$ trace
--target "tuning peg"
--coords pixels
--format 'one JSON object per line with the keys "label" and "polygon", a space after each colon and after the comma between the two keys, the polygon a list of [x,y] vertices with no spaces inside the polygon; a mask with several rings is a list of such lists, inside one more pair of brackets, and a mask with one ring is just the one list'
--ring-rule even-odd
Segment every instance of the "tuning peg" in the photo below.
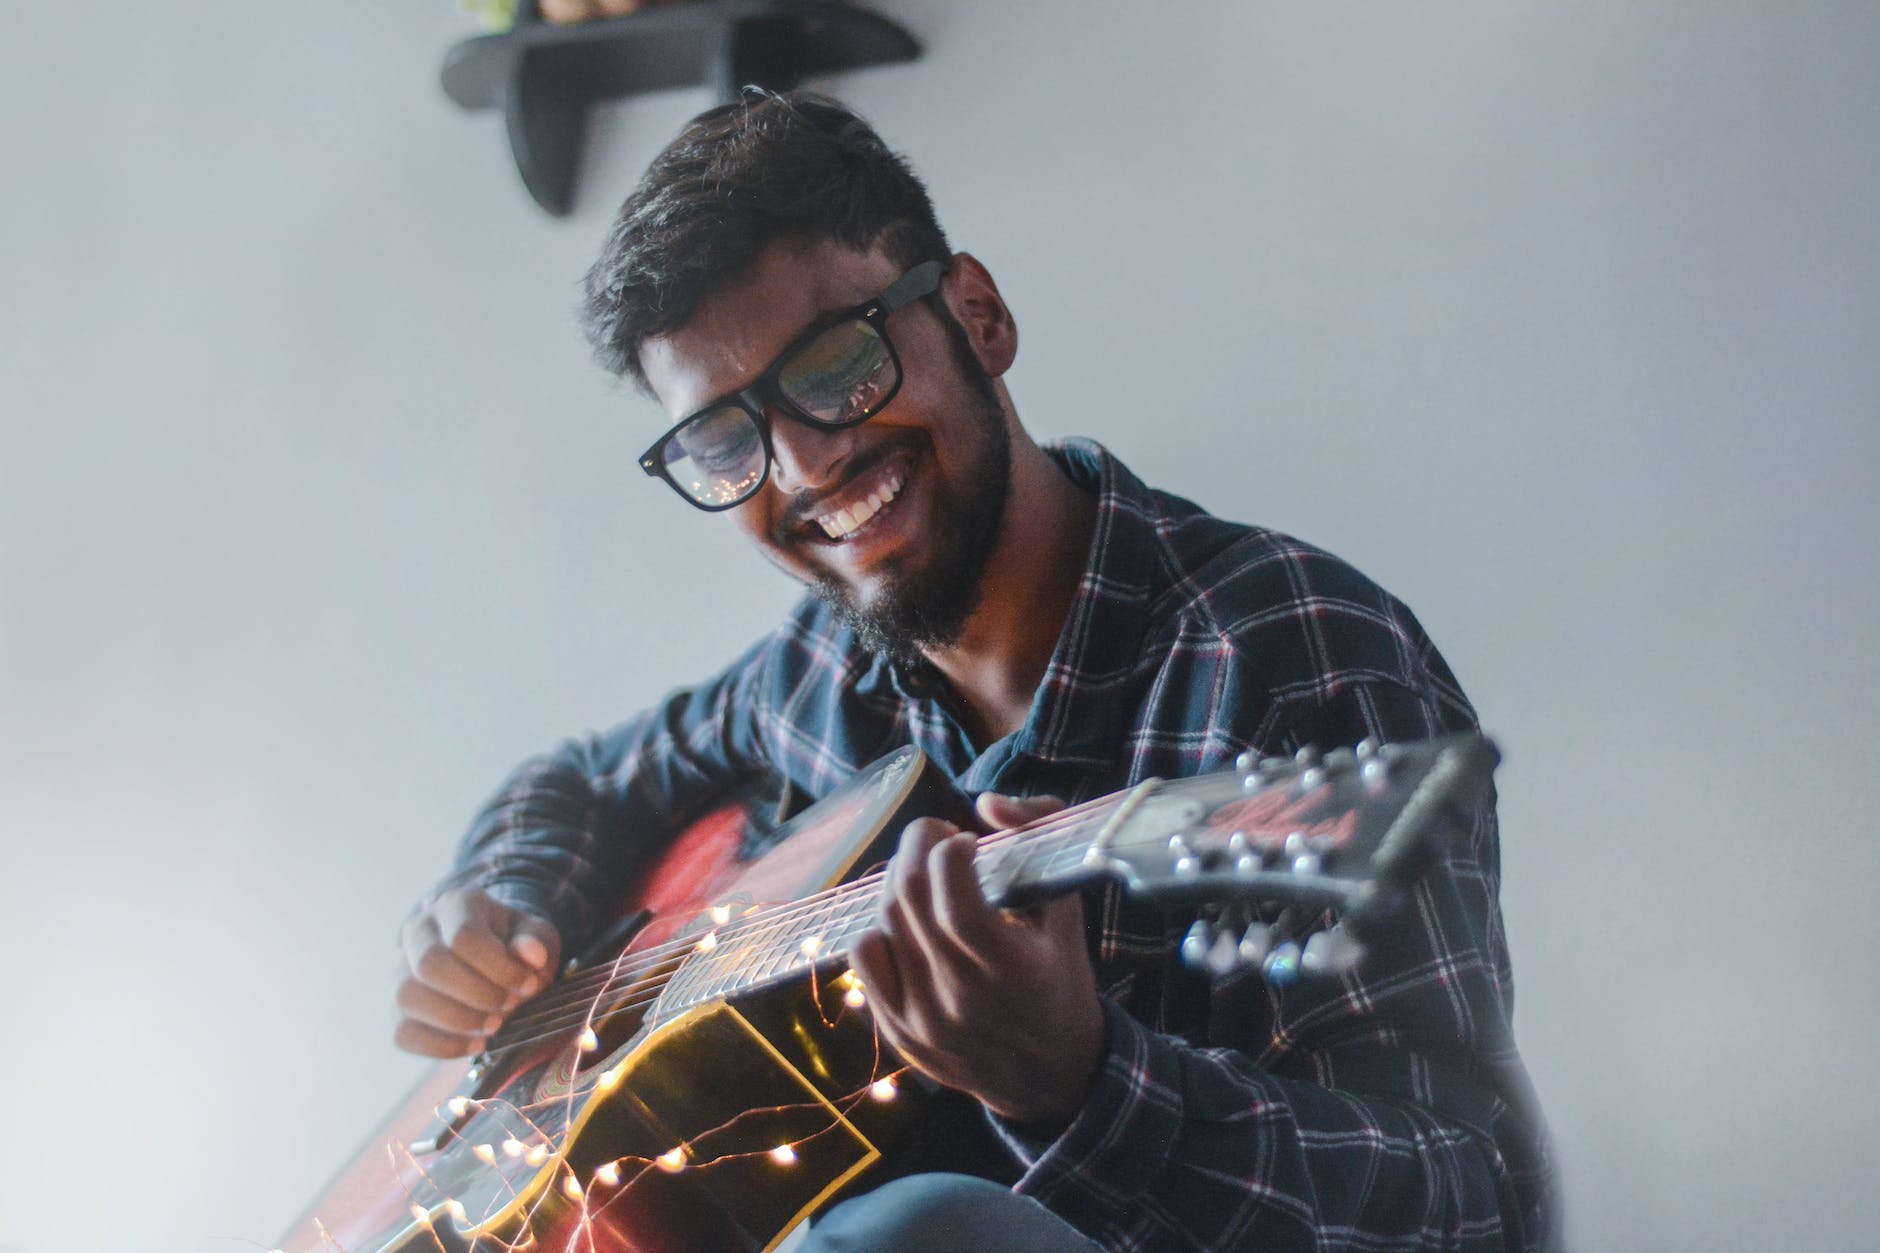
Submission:
{"label": "tuning peg", "polygon": [[1272,934],[1265,924],[1255,922],[1246,929],[1238,945],[1237,952],[1240,962],[1248,966],[1261,966],[1272,945]]}
{"label": "tuning peg", "polygon": [[1304,876],[1319,874],[1322,868],[1322,859],[1318,853],[1307,851],[1293,858],[1291,864],[1292,874]]}
{"label": "tuning peg", "polygon": [[1367,795],[1375,795],[1389,786],[1390,780],[1390,769],[1386,760],[1377,756],[1373,756],[1364,761],[1360,769],[1360,780]]}
{"label": "tuning peg", "polygon": [[1204,967],[1217,978],[1225,976],[1241,964],[1238,941],[1230,931],[1221,929],[1202,960]]}
{"label": "tuning peg", "polygon": [[1293,761],[1301,768],[1306,768],[1318,765],[1322,759],[1322,755],[1319,749],[1313,745],[1307,745],[1300,748],[1294,755]]}
{"label": "tuning peg", "polygon": [[1262,967],[1263,973],[1268,983],[1276,987],[1283,987],[1295,982],[1299,975],[1302,949],[1297,942],[1289,939],[1276,944],[1266,956]]}
{"label": "tuning peg", "polygon": [[1197,968],[1204,967],[1217,938],[1215,925],[1205,919],[1197,919],[1185,935],[1179,948],[1180,957],[1184,964]]}
{"label": "tuning peg", "polygon": [[1301,968],[1304,973],[1312,975],[1341,973],[1354,967],[1364,956],[1364,946],[1343,927],[1335,926],[1318,932],[1307,939],[1301,954]]}

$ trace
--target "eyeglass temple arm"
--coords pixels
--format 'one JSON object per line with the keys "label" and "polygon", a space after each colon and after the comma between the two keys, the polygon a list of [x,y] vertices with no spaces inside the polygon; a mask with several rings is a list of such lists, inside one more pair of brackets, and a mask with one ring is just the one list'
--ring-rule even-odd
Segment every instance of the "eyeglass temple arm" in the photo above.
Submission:
{"label": "eyeglass temple arm", "polygon": [[892,313],[915,300],[925,297],[938,288],[941,277],[947,268],[946,263],[938,260],[930,260],[912,268],[886,290],[879,299],[884,315]]}

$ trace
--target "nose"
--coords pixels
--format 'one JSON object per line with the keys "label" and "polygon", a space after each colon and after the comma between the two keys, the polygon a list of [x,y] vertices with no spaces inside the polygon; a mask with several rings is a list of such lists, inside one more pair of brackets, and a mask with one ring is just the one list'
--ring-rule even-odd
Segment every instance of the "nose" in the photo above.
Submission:
{"label": "nose", "polygon": [[841,466],[853,448],[854,428],[831,430],[813,427],[784,415],[773,408],[767,411],[772,457],[772,478],[779,490],[787,494],[808,490],[819,490],[838,479]]}

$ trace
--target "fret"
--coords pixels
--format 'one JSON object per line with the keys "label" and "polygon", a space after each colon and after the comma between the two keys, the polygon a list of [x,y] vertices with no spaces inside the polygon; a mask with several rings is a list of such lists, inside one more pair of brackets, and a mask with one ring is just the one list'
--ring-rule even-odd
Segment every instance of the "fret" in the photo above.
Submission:
{"label": "fret", "polygon": [[[878,874],[786,906],[774,907],[718,928],[716,948],[709,953],[693,951],[669,980],[662,998],[672,1012],[736,994],[801,972],[823,961],[846,961],[854,940],[874,925],[884,881]],[[983,841],[975,857],[974,873],[988,899],[998,901],[1020,882],[1048,882],[1066,877],[1078,869],[1094,835],[1117,808],[1112,802],[1042,819],[1038,824]],[[804,950],[804,942],[813,936],[820,941],[813,954]]]}

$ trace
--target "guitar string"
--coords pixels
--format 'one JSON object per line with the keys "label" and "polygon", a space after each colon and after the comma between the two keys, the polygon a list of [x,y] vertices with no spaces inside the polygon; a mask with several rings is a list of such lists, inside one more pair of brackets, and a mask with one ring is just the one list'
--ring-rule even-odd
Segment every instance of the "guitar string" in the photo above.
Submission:
{"label": "guitar string", "polygon": [[[564,1034],[586,1022],[594,1026],[644,1008],[665,994],[677,968],[655,975],[661,965],[681,962],[697,950],[697,938],[686,938],[635,955],[636,960],[592,968],[583,979],[564,982],[562,994],[513,1020],[489,1039],[485,1052],[500,1053],[532,1046]],[[721,945],[782,961],[785,971],[803,954],[798,943],[769,952],[775,940],[802,934],[801,922],[820,911],[836,913],[844,942],[873,918],[852,906],[873,903],[886,874],[880,871],[801,901],[786,903],[740,919],[719,933]],[[982,839],[978,850],[995,855],[976,859],[978,869],[1000,862],[1000,855],[1021,840],[1034,854],[1033,863],[1080,861],[1088,841],[1078,838],[1077,826],[1100,802],[1090,802],[1033,824]],[[740,978],[702,978],[701,985],[714,993],[754,986],[778,971],[765,971],[745,985]],[[652,980],[652,986],[628,992],[619,1002],[600,1007],[610,981],[629,988],[641,980]],[[824,961],[847,951],[828,943],[828,928],[820,928],[825,944],[815,958]],[[705,969],[715,960],[706,958]]]}
{"label": "guitar string", "polygon": [[[633,975],[657,965],[671,957],[690,953],[699,942],[695,936],[674,939],[632,955],[641,967],[636,972],[633,962],[623,966],[617,960],[591,967],[557,983],[555,987],[584,994],[616,979],[630,979]],[[880,873],[875,871],[862,878],[795,901],[773,903],[722,924],[748,940],[745,929],[778,923],[791,924],[799,913],[816,908],[824,898],[843,898],[873,881]],[[1091,814],[1116,798],[1106,796],[1050,815],[1036,822],[990,835],[979,844],[982,850],[995,850],[1014,840],[1047,839],[1067,832],[1057,828],[1073,828]]]}
{"label": "guitar string", "polygon": [[[629,993],[620,1001],[597,1010],[598,998],[591,995],[564,998],[547,1012],[517,1019],[491,1039],[487,1052],[504,1052],[553,1039],[586,1022],[598,1024],[645,1007],[667,993],[676,968],[655,984]],[[774,926],[761,929],[767,933],[766,943],[750,943],[749,938],[735,935],[725,942],[758,957],[771,956],[773,964],[781,958],[787,970],[802,950],[795,944],[771,952],[768,942],[778,931]],[[765,970],[749,981],[741,977],[698,980],[713,993],[757,985],[776,971]],[[873,920],[870,915],[852,909],[840,922],[844,942]],[[877,886],[883,877],[878,873],[843,887],[848,898]],[[1038,861],[1062,857],[1080,858],[1082,845],[1079,841],[1075,848],[1043,849]],[[676,963],[691,954],[694,943],[667,951],[662,960]],[[634,973],[641,977],[651,977],[660,962],[638,964]],[[825,947],[816,958],[824,961],[847,950]],[[1054,832],[1034,840],[1067,839],[1070,833]],[[509,1038],[517,1029],[531,1032],[525,1039]],[[778,919],[792,911],[778,910]]]}
{"label": "guitar string", "polygon": [[[534,1011],[514,1019],[490,1039],[485,1051],[504,1052],[554,1037],[587,1020],[603,1022],[644,1007],[666,994],[698,943],[689,937],[635,955],[632,962],[615,961],[561,984],[566,994],[544,1001],[539,997]],[[866,919],[851,908],[858,894],[875,892],[883,876],[878,872],[826,892],[751,913],[731,924],[725,943],[731,955],[747,957],[753,965],[768,956],[773,968],[780,959],[786,970],[795,963],[794,945],[771,951],[773,939],[802,934],[802,921],[817,910],[840,915],[844,941]],[[980,843],[976,869],[984,870],[999,863],[1007,846],[1020,841],[1040,844],[1030,861],[1036,866],[1062,858],[1066,866],[1080,862],[1089,845],[1083,840],[1069,841],[1086,818],[1118,799],[1113,795],[1082,803],[1026,825],[989,836]],[[752,980],[740,974],[728,977],[723,959],[705,959],[692,982],[712,991],[735,991],[767,979],[774,970],[765,968]],[[649,985],[596,1012],[609,984],[616,980],[629,988],[637,980],[650,980]],[[1051,838],[1066,842],[1064,847],[1049,849],[1041,846]],[[521,1040],[512,1038],[520,1029],[538,1033]]]}

